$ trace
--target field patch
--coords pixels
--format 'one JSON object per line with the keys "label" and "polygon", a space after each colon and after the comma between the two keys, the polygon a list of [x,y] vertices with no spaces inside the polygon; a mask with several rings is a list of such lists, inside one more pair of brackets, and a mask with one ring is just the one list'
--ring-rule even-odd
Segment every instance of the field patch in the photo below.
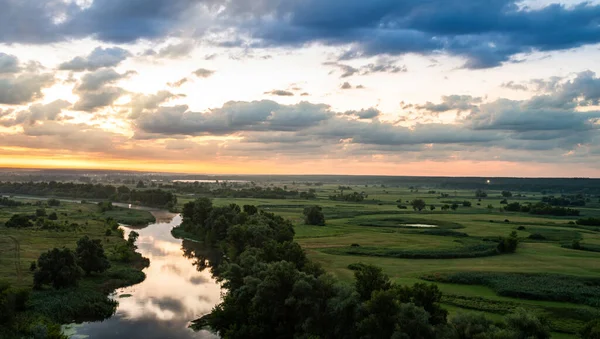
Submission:
{"label": "field patch", "polygon": [[422,279],[436,282],[486,286],[492,288],[498,295],[524,299],[569,302],[587,305],[600,308],[600,278],[583,277],[555,274],[507,273],[483,272],[460,272],[445,274],[429,274],[422,277]]}

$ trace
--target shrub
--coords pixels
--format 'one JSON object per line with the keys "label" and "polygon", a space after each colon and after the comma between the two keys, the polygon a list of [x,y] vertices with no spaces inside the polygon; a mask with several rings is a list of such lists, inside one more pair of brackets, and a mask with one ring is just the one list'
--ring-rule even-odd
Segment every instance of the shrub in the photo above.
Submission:
{"label": "shrub", "polygon": [[516,229],[519,230],[525,230],[526,229],[525,226],[520,226]]}
{"label": "shrub", "polygon": [[541,234],[538,233],[534,233],[528,236],[530,237],[527,238],[534,240],[548,240]]}
{"label": "shrub", "polygon": [[304,216],[304,220],[305,224],[311,225],[315,225],[324,226],[325,224],[325,219],[324,215],[320,206],[311,206],[313,207],[308,207],[304,208],[303,212]]}
{"label": "shrub", "polygon": [[50,284],[57,289],[77,285],[78,281],[81,277],[81,269],[77,264],[76,256],[70,249],[66,248],[61,249],[55,248],[54,249],[42,254],[38,260],[38,269],[34,275],[34,287],[39,288],[45,284]]}

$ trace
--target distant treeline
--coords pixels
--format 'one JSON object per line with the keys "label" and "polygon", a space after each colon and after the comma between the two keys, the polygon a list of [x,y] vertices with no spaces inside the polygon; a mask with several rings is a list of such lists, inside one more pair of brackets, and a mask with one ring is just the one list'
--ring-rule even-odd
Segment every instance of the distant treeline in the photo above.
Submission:
{"label": "distant treeline", "polygon": [[164,189],[170,189],[182,194],[197,194],[211,197],[228,198],[249,198],[272,199],[316,199],[316,192],[313,188],[307,191],[289,190],[279,187],[268,187],[264,188],[259,186],[242,188],[235,184],[233,185],[224,183],[215,188],[214,184],[194,182],[195,183],[184,183],[176,182],[171,185],[161,185],[160,187]]}
{"label": "distant treeline", "polygon": [[585,206],[586,200],[584,196],[580,194],[576,195],[556,197],[552,196],[542,198],[542,202],[555,206]]}
{"label": "distant treeline", "polygon": [[134,203],[148,206],[165,208],[170,209],[176,205],[177,199],[174,194],[160,189],[140,190],[131,190],[125,186],[116,187],[111,185],[66,183],[51,181],[49,182],[0,182],[0,193],[4,194],[19,195],[42,196],[50,196],[74,199],[88,199],[109,200],[117,202]]}
{"label": "distant treeline", "polygon": [[504,208],[504,210],[512,212],[521,212],[539,215],[564,216],[579,216],[580,212],[579,210],[557,206],[553,206],[549,204],[541,202],[534,204],[526,203],[528,204],[521,204],[518,202],[508,203]]}
{"label": "distant treeline", "polygon": [[[475,189],[539,192],[546,192],[547,194],[570,193],[600,194],[600,179],[580,178],[520,178],[498,177],[440,177],[396,176],[376,176],[360,175],[354,176],[332,175],[249,175],[247,176],[228,176],[228,180],[244,180],[257,182],[324,183],[347,186],[352,185],[378,185],[406,187],[410,186],[428,188],[477,190]],[[214,176],[179,176],[167,177],[171,179],[204,179],[215,180]]]}

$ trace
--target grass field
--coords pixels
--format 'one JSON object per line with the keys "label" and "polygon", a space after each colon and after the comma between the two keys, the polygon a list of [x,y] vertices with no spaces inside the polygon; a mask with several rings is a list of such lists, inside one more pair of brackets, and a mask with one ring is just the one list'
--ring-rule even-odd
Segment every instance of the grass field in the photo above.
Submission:
{"label": "grass field", "polygon": [[[370,263],[381,267],[395,282],[409,284],[422,281],[427,275],[469,272],[493,272],[501,275],[516,272],[535,274],[559,274],[575,277],[600,277],[600,253],[566,248],[574,240],[580,240],[582,244],[600,245],[600,232],[591,227],[583,228],[572,224],[576,217],[539,216],[523,213],[503,212],[501,191],[487,191],[488,197],[478,200],[473,191],[459,190],[440,190],[430,194],[426,188],[419,192],[406,188],[371,186],[353,186],[351,192],[364,192],[369,197],[360,203],[329,200],[328,196],[339,192],[337,184],[315,187],[319,199],[309,200],[229,199],[223,198],[212,199],[215,205],[235,203],[241,205],[250,204],[257,205],[264,210],[282,215],[294,221],[297,240],[307,252],[310,258],[318,262],[327,270],[342,280],[351,281],[354,275],[347,265],[358,262]],[[444,303],[451,314],[465,310],[483,312],[492,317],[507,313],[520,306],[549,319],[556,338],[572,338],[585,322],[595,317],[600,317],[599,309],[574,303],[543,300],[536,300],[534,296],[518,297],[502,296],[485,284],[460,284],[434,281],[445,294]],[[470,258],[424,259],[408,259],[406,253],[443,253],[507,236],[511,231],[517,231],[520,243],[516,253]],[[326,218],[326,226],[311,226],[303,224],[302,209],[311,205],[321,205]],[[538,192],[519,192],[521,197],[508,198],[509,202],[534,203],[541,201],[542,194]],[[600,204],[596,198],[580,209],[583,217],[600,215]],[[428,206],[421,212],[413,211],[409,202],[415,199],[423,199]],[[457,211],[442,211],[442,205],[459,204]],[[426,224],[438,227],[426,228],[406,227],[405,224]],[[288,189],[308,190],[308,187],[288,185]],[[178,198],[181,204],[194,198],[189,196]],[[471,202],[471,207],[462,207],[463,200]],[[529,238],[532,234],[543,235],[541,239]],[[405,205],[409,209],[398,209],[397,204]],[[440,198],[440,193],[449,194]]]}
{"label": "grass field", "polygon": [[[116,307],[116,303],[107,297],[114,289],[141,282],[146,278],[142,270],[148,261],[134,254],[129,262],[115,259],[114,255],[119,248],[126,247],[126,241],[119,232],[113,231],[108,234],[106,218],[110,217],[121,222],[128,220],[136,224],[147,223],[155,219],[149,212],[139,211],[131,213],[122,209],[118,209],[102,214],[95,204],[82,204],[62,201],[59,206],[50,207],[38,200],[17,199],[23,202],[33,204],[15,207],[0,207],[0,263],[0,281],[9,283],[12,287],[30,290],[33,285],[33,273],[29,267],[43,253],[54,248],[76,248],[78,240],[84,236],[101,240],[106,254],[112,266],[105,272],[84,277],[77,286],[58,290],[47,287],[32,291],[25,314],[20,326],[29,326],[29,320],[42,318],[59,324],[75,321],[100,320],[111,316]],[[34,215],[38,209],[44,209],[47,216],[55,212],[58,218],[54,223],[55,227],[48,229],[38,226],[22,228],[10,228],[2,226],[13,214]],[[0,337],[5,333],[0,328]]]}

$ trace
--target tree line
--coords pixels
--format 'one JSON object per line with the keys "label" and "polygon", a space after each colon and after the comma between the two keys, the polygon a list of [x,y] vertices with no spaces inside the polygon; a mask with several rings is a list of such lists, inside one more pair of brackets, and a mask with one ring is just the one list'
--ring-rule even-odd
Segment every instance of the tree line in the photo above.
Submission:
{"label": "tree line", "polygon": [[[449,320],[447,311],[440,306],[441,294],[436,285],[419,283],[409,286],[395,285],[379,267],[359,263],[348,266],[354,271],[355,284],[340,282],[307,257],[298,243],[294,241],[294,230],[291,221],[249,205],[241,207],[235,204],[215,207],[209,199],[202,198],[185,204],[182,212],[183,220],[181,227],[206,243],[214,245],[223,252],[223,262],[212,267],[212,272],[227,291],[219,305],[215,306],[211,313],[193,322],[196,329],[208,327],[224,338],[413,338],[419,339],[442,338],[470,339],[481,338],[550,338],[548,325],[533,315],[521,311],[495,323],[479,315],[461,315]],[[506,251],[514,250],[517,238],[513,234],[502,243]],[[306,209],[306,213],[318,212],[318,208]]]}
{"label": "tree line", "polygon": [[0,182],[0,193],[9,194],[40,196],[54,196],[63,198],[82,199],[92,199],[109,200],[117,202],[132,203],[136,203],[148,206],[170,209],[174,208],[177,202],[177,198],[173,193],[159,189],[137,190],[132,190],[125,186],[116,187],[111,185],[95,184],[82,184],[67,182],[61,182],[51,181],[49,182]]}

